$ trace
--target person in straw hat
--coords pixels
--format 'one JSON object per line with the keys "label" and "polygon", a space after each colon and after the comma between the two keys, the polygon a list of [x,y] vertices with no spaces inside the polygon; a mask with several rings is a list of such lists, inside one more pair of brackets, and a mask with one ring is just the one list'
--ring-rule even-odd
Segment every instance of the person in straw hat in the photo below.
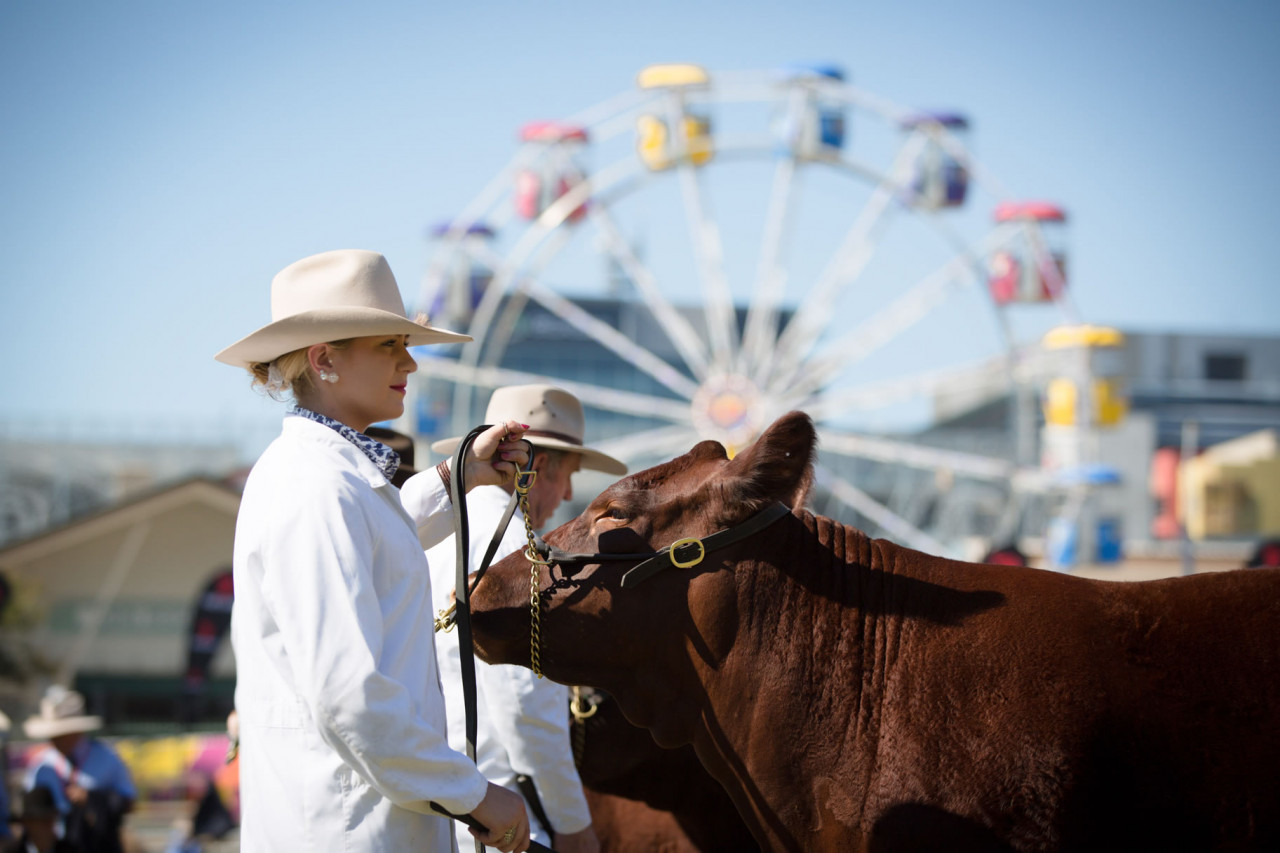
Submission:
{"label": "person in straw hat", "polygon": [[[538,677],[526,667],[487,664],[477,659],[477,760],[485,776],[523,794],[534,818],[533,838],[561,853],[594,853],[599,847],[573,756],[569,734],[569,688]],[[572,499],[572,476],[582,468],[617,475],[627,473],[624,463],[584,444],[585,422],[582,403],[569,392],[547,384],[502,387],[493,392],[486,411],[485,422],[519,421],[528,425],[523,435],[533,446],[532,467],[537,473],[528,493],[530,527],[541,531],[563,501]],[[515,488],[508,484],[473,489],[466,501],[472,529],[470,566],[477,569]],[[465,714],[457,633],[438,634],[436,652],[443,680],[451,745],[460,749],[465,743]],[[452,537],[427,551],[436,611],[450,606],[456,577],[454,541]],[[523,511],[517,509],[494,556],[495,561],[527,546]],[[432,450],[451,454],[461,439],[451,438],[433,443]],[[407,486],[405,500],[411,511],[419,496]]]}
{"label": "person in straw hat", "polygon": [[80,848],[99,850],[121,850],[120,828],[124,815],[131,811],[137,798],[137,791],[128,767],[108,744],[89,735],[102,727],[101,717],[86,713],[84,697],[77,691],[55,684],[46,690],[40,701],[38,712],[24,721],[24,733],[33,740],[47,740],[51,743],[35,756],[24,778],[24,790],[48,789],[60,814],[66,819],[66,834]]}
{"label": "person in straw hat", "polygon": [[[473,763],[447,745],[444,701],[434,663],[430,576],[418,534],[392,481],[398,462],[394,451],[364,434],[372,424],[402,415],[408,376],[417,369],[408,346],[470,339],[406,317],[397,282],[385,258],[376,252],[342,249],[307,257],[284,268],[271,282],[271,322],[217,354],[217,360],[250,370],[252,381],[276,397],[291,395],[295,403],[284,419],[281,435],[264,451],[246,480],[236,527],[233,560],[235,595],[231,634],[238,667],[235,703],[240,723],[241,847],[242,851],[452,850],[454,833],[436,809],[472,816],[490,830],[481,840],[502,851],[527,850],[530,824],[521,799],[483,777]],[[467,483],[478,486],[507,483],[527,460],[520,423],[507,421],[480,434],[465,462]],[[416,475],[422,542],[442,540],[451,529],[446,466]]]}

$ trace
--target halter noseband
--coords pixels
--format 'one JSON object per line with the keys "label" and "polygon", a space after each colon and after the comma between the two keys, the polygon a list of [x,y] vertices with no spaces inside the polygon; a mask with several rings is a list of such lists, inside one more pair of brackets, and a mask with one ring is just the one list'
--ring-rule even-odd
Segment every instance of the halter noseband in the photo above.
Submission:
{"label": "halter noseband", "polygon": [[640,561],[625,573],[621,582],[622,588],[632,588],[666,568],[689,568],[702,562],[706,554],[740,541],[762,530],[791,512],[791,508],[780,502],[776,502],[737,525],[700,539],[693,537],[683,538],[657,551],[637,554],[611,553],[584,554],[564,552],[539,540],[536,544],[536,550],[542,564],[593,563],[628,561]]}

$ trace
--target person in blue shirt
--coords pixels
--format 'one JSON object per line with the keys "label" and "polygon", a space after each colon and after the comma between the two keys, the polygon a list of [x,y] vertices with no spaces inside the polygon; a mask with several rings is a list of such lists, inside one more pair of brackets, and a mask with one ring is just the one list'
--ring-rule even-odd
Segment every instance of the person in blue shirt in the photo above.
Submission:
{"label": "person in blue shirt", "polygon": [[83,695],[60,685],[52,685],[41,699],[39,713],[26,721],[23,729],[32,740],[50,740],[50,745],[36,755],[27,772],[23,787],[27,792],[39,787],[48,788],[63,819],[66,837],[87,851],[117,851],[122,849],[120,830],[124,815],[131,811],[137,797],[137,791],[128,768],[116,752],[103,741],[89,735],[102,727],[101,717],[86,714]]}

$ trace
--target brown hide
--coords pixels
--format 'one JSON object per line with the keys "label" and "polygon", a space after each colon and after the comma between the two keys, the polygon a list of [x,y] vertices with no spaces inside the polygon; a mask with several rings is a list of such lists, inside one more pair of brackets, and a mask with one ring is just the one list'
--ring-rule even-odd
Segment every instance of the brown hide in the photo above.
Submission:
{"label": "brown hide", "polygon": [[648,732],[627,722],[611,697],[599,696],[595,714],[584,721],[573,721],[573,735],[579,773],[585,788],[595,831],[601,843],[601,853],[690,853],[730,850],[746,853],[759,848],[723,788],[706,772],[690,746],[669,750],[658,747]]}
{"label": "brown hide", "polygon": [[[630,720],[649,728],[663,746],[693,743],[702,762],[727,790],[764,849],[789,851],[1010,850],[1280,850],[1280,570],[1256,569],[1138,583],[1099,582],[1030,568],[960,563],[910,550],[799,510],[750,539],[713,553],[690,570],[667,569],[634,588],[620,588],[625,561],[542,568],[541,657],[544,672],[559,682],[597,685],[613,694]],[[815,435],[808,417],[792,412],[731,462],[717,445],[705,441],[683,457],[621,480],[547,540],[565,551],[626,553],[652,549],[731,526],[775,498],[790,504],[807,484]],[[473,595],[476,646],[487,660],[529,665],[528,563],[518,555],[492,567]]]}

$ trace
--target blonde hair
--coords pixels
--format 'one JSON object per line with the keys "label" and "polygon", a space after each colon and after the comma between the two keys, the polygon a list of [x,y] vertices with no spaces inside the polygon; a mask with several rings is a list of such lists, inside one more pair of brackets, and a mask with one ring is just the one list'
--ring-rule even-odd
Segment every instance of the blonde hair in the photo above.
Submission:
{"label": "blonde hair", "polygon": [[[273,399],[283,401],[288,395],[298,402],[313,391],[315,387],[308,356],[309,346],[282,355],[271,362],[255,362],[250,365],[251,383]],[[341,350],[349,347],[352,339],[325,342],[335,349]]]}

